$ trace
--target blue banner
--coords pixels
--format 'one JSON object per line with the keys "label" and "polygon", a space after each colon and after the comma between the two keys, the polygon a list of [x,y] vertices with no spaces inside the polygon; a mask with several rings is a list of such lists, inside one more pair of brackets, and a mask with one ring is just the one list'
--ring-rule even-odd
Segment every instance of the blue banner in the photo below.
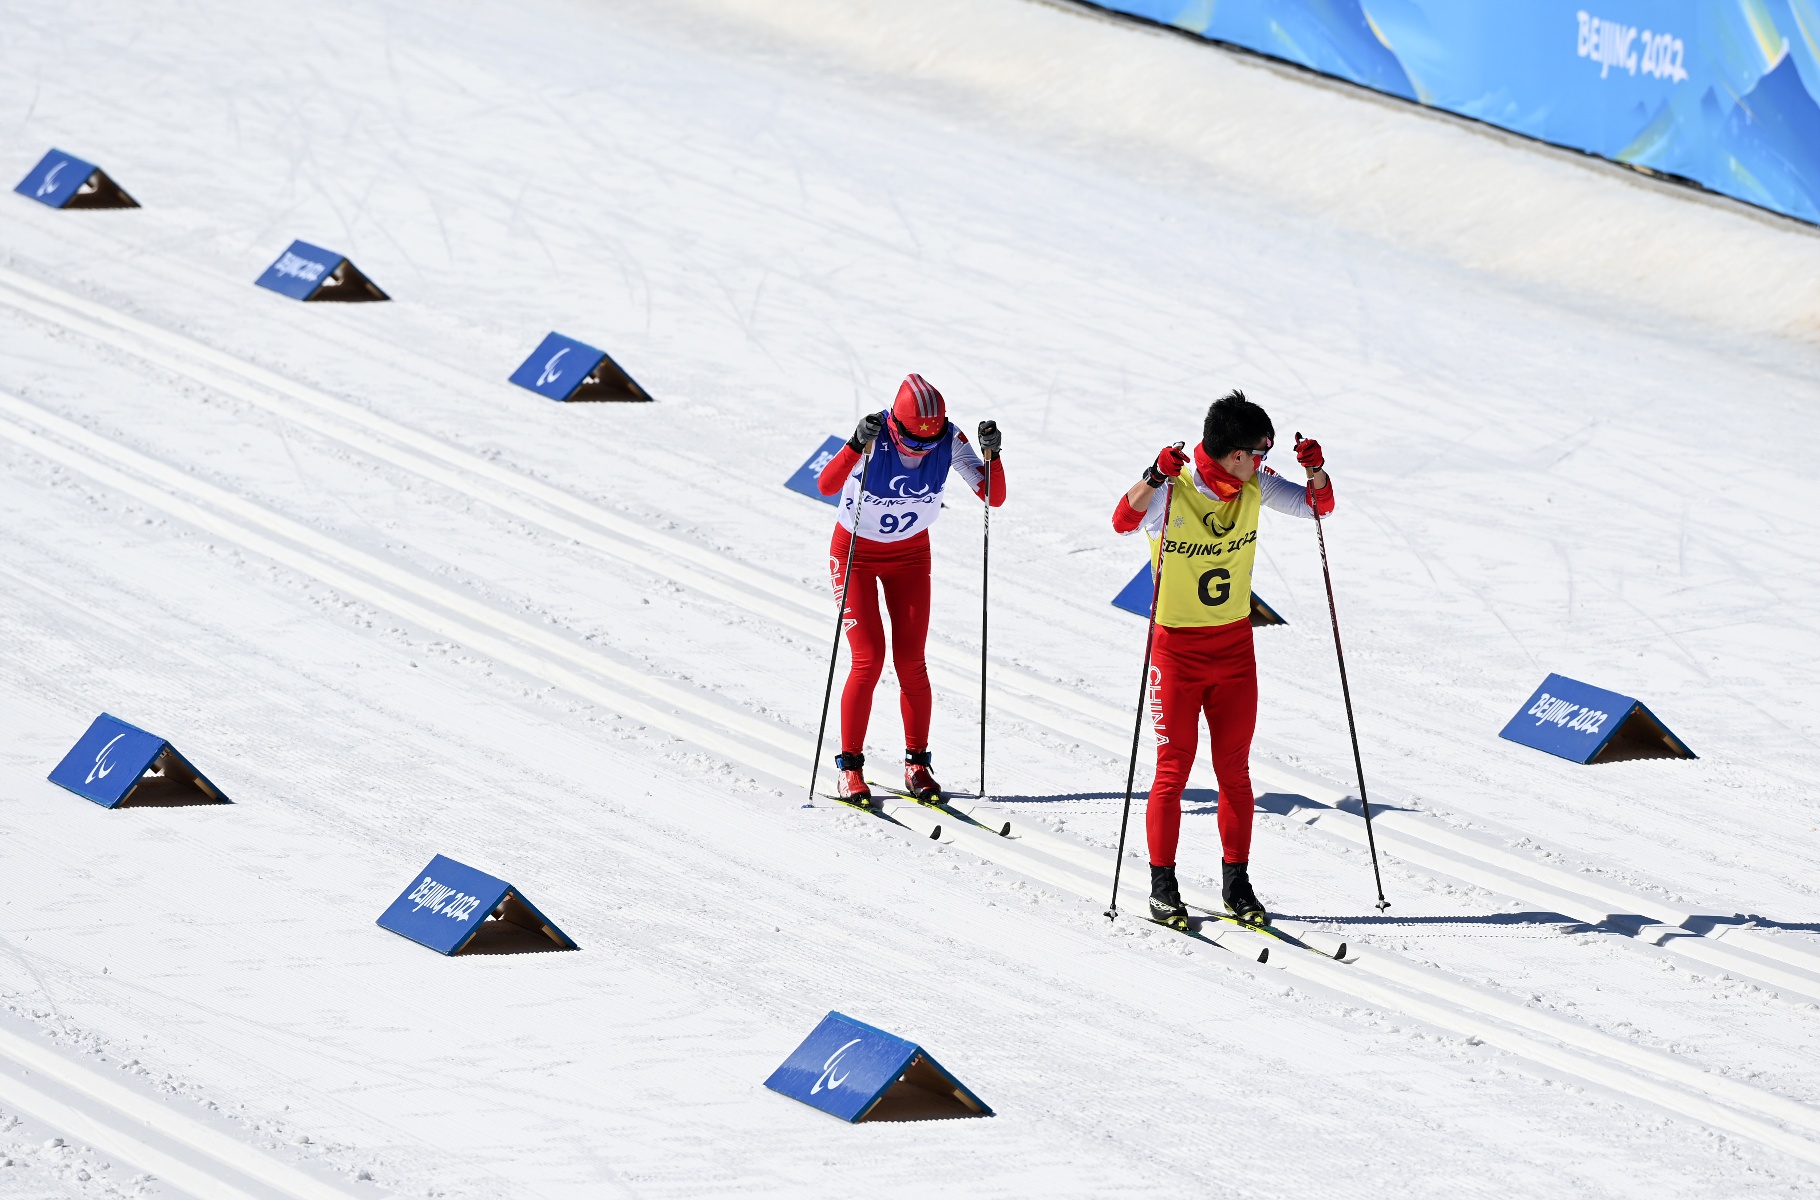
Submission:
{"label": "blue banner", "polygon": [[1092,0],[1099,5],[1243,47],[1377,90],[1630,165],[1691,180],[1713,190],[1811,223],[1820,219],[1820,0],[1534,0],[1498,4],[1462,0]]}

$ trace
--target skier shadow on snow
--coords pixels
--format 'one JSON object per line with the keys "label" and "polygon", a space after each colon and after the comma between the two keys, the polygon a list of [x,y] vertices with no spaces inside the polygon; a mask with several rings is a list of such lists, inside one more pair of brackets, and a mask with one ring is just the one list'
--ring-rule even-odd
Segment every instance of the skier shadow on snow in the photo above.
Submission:
{"label": "skier shadow on snow", "polygon": [[1719,916],[1707,914],[1696,914],[1684,922],[1684,927],[1701,936],[1708,936],[1716,929],[1722,926],[1735,926],[1820,934],[1820,921],[1794,922],[1779,921],[1756,914],[1737,914],[1730,916]]}
{"label": "skier shadow on snow", "polygon": [[[1329,805],[1295,793],[1267,792],[1254,796],[1254,807],[1259,811],[1286,817],[1292,816],[1295,810],[1329,810],[1361,815],[1362,809],[1356,798],[1347,797],[1337,805]],[[1213,815],[1217,813],[1217,789],[1191,788],[1183,792],[1183,815]],[[1372,813],[1399,811],[1417,811],[1406,807],[1373,802]],[[1201,807],[1190,808],[1191,801]]]}
{"label": "skier shadow on snow", "polygon": [[1542,928],[1550,936],[1606,931],[1611,932],[1611,926],[1593,924],[1559,913],[1543,911],[1526,911],[1483,914],[1447,914],[1423,916],[1361,915],[1279,914],[1280,919],[1308,922],[1320,922],[1351,926],[1364,926],[1388,928],[1403,926],[1413,928],[1460,925],[1486,927],[1532,926]]}
{"label": "skier shadow on snow", "polygon": [[[1294,793],[1271,792],[1257,795],[1253,803],[1258,810],[1288,817],[1296,809],[1336,809],[1357,815],[1361,809],[1356,799],[1349,799],[1334,807]],[[1124,801],[1123,790],[1029,795],[993,794],[991,800],[1001,803],[1059,803],[1095,800]],[[1183,815],[1211,815],[1217,813],[1217,790],[1206,788],[1186,788],[1182,795]],[[1374,802],[1372,812],[1416,810]],[[1133,803],[1141,803],[1147,795],[1148,785],[1133,789]],[[951,798],[977,798],[968,793],[953,792],[944,794]]]}
{"label": "skier shadow on snow", "polygon": [[[1280,914],[1283,919],[1356,926],[1409,927],[1452,925],[1491,927],[1545,926],[1549,936],[1612,931],[1634,937],[1642,925],[1655,923],[1643,916],[1616,916],[1595,924],[1558,912],[1530,911],[1488,914],[1425,916]],[[1754,914],[1695,915],[1684,926],[1702,937],[1721,925],[1735,925],[1820,934],[1820,921],[1780,921]],[[1347,798],[1338,805],[1328,805],[1294,793],[1270,792],[1255,796],[1256,809],[1288,818],[1297,809],[1333,809],[1360,816],[1361,806],[1356,798]],[[1123,790],[1042,795],[996,795],[991,798],[1000,803],[1058,803],[1091,800],[1124,801]],[[1191,788],[1183,790],[1183,816],[1217,815],[1218,809],[1216,789]],[[1374,802],[1373,813],[1417,810]],[[1147,786],[1133,790],[1133,804],[1144,803]]]}
{"label": "skier shadow on snow", "polygon": [[[1030,803],[1034,804],[1057,803],[1086,800],[1103,800],[1122,801],[1124,796],[1121,792],[1084,792],[1037,795],[991,794],[991,801],[1002,803]],[[977,799],[975,793],[945,792],[944,797],[955,799]],[[1142,794],[1134,792],[1134,797]]]}

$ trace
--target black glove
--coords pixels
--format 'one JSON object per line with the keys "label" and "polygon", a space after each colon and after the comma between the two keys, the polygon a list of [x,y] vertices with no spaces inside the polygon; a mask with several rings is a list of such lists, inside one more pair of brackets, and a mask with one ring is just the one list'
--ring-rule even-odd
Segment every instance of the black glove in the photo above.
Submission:
{"label": "black glove", "polygon": [[846,444],[851,449],[863,453],[873,440],[877,439],[883,428],[883,415],[875,412],[866,415],[858,424],[853,436]]}
{"label": "black glove", "polygon": [[1002,435],[994,420],[981,421],[978,428],[979,448],[985,460],[990,461],[998,456],[1002,443]]}

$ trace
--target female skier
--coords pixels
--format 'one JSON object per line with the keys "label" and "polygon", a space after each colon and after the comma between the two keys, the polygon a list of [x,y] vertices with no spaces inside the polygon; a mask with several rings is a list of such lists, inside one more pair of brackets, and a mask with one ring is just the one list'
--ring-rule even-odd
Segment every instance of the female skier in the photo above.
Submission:
{"label": "female skier", "polygon": [[[1261,467],[1274,442],[1274,428],[1266,412],[1237,390],[1211,404],[1191,462],[1178,446],[1166,447],[1116,506],[1112,526],[1123,535],[1144,528],[1150,540],[1153,571],[1160,572],[1147,699],[1157,744],[1157,764],[1145,814],[1152,889],[1151,918],[1185,929],[1187,916],[1175,872],[1183,792],[1195,754],[1200,713],[1206,714],[1212,760],[1218,783],[1218,826],[1223,849],[1223,901],[1235,917],[1254,924],[1269,920],[1247,874],[1255,802],[1247,763],[1256,721],[1258,690],[1250,620],[1252,567],[1261,505],[1307,519],[1334,511],[1334,498],[1318,441],[1297,441],[1294,454],[1309,474],[1306,488]],[[1172,480],[1168,531],[1163,529],[1165,503],[1153,499]]]}
{"label": "female skier", "polygon": [[[829,571],[849,641],[852,666],[841,696],[837,794],[852,803],[869,806],[872,797],[864,775],[864,745],[874,689],[882,673],[885,645],[878,598],[880,584],[891,619],[893,664],[898,678],[905,741],[905,791],[923,800],[940,796],[940,786],[932,776],[928,738],[933,698],[924,657],[930,610],[930,551],[928,531],[938,516],[947,475],[953,469],[975,494],[995,508],[1005,501],[1005,476],[999,454],[1001,438],[994,422],[981,422],[980,447],[991,467],[981,461],[962,432],[947,419],[943,396],[918,374],[903,380],[891,409],[863,417],[844,449],[819,473],[818,486],[823,495],[842,494],[829,554]],[[857,512],[860,522],[847,596],[840,596]]]}

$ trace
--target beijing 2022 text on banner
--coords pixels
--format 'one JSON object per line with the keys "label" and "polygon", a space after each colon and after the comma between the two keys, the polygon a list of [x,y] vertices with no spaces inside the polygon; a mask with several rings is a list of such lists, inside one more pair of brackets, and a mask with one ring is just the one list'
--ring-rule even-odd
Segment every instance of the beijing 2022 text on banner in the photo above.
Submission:
{"label": "beijing 2022 text on banner", "polygon": [[1820,219],[1820,0],[1291,0],[1088,0],[1099,7],[1134,15],[1295,63],[1335,77],[1609,159],[1691,179],[1709,189],[1809,222]]}

